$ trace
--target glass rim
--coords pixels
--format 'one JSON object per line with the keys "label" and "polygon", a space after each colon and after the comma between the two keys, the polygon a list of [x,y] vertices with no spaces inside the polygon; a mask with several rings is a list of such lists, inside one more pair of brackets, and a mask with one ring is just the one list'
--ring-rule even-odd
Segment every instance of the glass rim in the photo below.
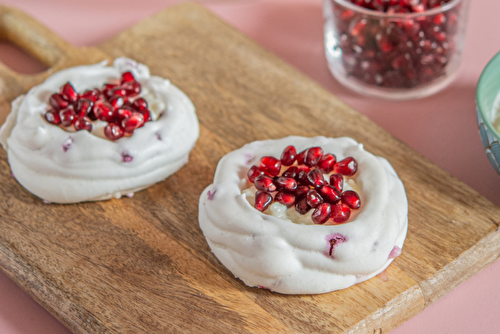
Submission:
{"label": "glass rim", "polygon": [[500,140],[500,135],[494,127],[491,121],[490,117],[487,117],[485,107],[482,100],[478,98],[482,89],[484,85],[484,78],[487,74],[488,70],[496,65],[497,61],[500,57],[500,52],[498,52],[489,60],[487,64],[482,71],[477,83],[476,92],[476,105],[479,112],[482,118],[484,123],[496,139]]}
{"label": "glass rim", "polygon": [[331,0],[334,2],[356,12],[365,14],[370,16],[382,18],[388,18],[409,19],[418,17],[435,15],[440,13],[445,12],[455,7],[460,3],[467,0],[453,0],[446,4],[442,6],[426,10],[420,13],[391,13],[381,12],[364,8],[347,1],[348,0]]}

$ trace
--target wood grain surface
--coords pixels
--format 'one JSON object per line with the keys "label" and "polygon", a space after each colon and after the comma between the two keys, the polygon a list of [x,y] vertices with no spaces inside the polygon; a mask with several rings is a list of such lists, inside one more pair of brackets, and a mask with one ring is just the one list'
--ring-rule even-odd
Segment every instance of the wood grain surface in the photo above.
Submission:
{"label": "wood grain surface", "polygon": [[[187,93],[195,104],[201,127],[201,135],[187,165],[167,180],[138,193],[132,198],[71,205],[47,205],[21,187],[11,175],[5,151],[0,150],[0,266],[4,272],[75,333],[386,333],[414,315],[497,258],[500,253],[500,209],[396,139],[365,117],[347,106],[312,81],[197,5],[185,3],[159,13],[95,48],[74,48],[22,13],[0,6],[0,37],[20,46],[51,68],[36,76],[21,76],[0,64],[0,123],[5,120],[12,99],[57,70],[73,65],[93,63],[103,59],[126,55],[150,66],[152,73],[169,79]],[[223,267],[210,251],[198,226],[197,207],[199,194],[211,182],[217,162],[224,154],[254,140],[283,137],[288,135],[349,136],[364,144],[366,149],[389,160],[405,184],[409,202],[409,231],[402,255],[387,269],[389,280],[375,278],[342,291],[319,295],[289,296],[247,287]]]}

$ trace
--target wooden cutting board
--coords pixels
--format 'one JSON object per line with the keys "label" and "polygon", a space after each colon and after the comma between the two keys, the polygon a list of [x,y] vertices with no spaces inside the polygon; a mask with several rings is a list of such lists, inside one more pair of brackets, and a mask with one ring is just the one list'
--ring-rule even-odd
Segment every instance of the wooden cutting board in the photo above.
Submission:
{"label": "wooden cutting board", "polygon": [[[21,12],[0,6],[0,38],[16,43],[50,67],[47,72],[34,76],[22,76],[0,66],[0,123],[5,120],[12,99],[57,70],[78,64],[93,63],[106,58],[128,56],[150,66],[152,73],[168,78],[188,94],[196,106],[201,126],[201,135],[187,165],[167,180],[138,193],[132,198],[71,205],[47,205],[21,187],[11,175],[5,152],[0,149],[0,268],[74,333],[275,333],[386,333],[414,315],[490,263],[500,254],[500,209],[324,90],[318,85],[197,5],[184,3],[145,20],[96,48],[74,48]],[[388,269],[388,281],[377,277],[343,291],[311,296],[288,296],[246,286],[223,267],[210,251],[198,226],[197,207],[199,194],[211,182],[218,160],[226,153],[251,141],[293,135],[349,136],[364,144],[367,150],[387,158],[396,169],[406,187],[409,203],[409,233],[402,253]]]}

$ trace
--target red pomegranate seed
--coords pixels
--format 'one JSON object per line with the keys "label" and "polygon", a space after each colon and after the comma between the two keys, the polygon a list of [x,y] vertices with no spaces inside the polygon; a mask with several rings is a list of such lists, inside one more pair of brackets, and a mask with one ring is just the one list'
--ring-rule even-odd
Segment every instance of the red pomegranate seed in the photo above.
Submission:
{"label": "red pomegranate seed", "polygon": [[308,173],[312,170],[309,167],[305,166],[300,166],[298,167],[297,168],[297,175],[295,179],[297,180],[299,184],[308,185],[309,183],[307,177]]}
{"label": "red pomegranate seed", "polygon": [[137,98],[132,104],[133,107],[139,111],[142,109],[147,109],[148,107],[147,101],[143,98]]}
{"label": "red pomegranate seed", "polygon": [[308,184],[312,186],[312,187],[319,188],[326,184],[326,182],[324,179],[322,172],[318,169],[311,169],[307,175]]}
{"label": "red pomegranate seed", "polygon": [[309,190],[310,190],[309,186],[303,185],[299,185],[295,191],[294,190],[294,194],[297,200],[299,200],[306,196]]}
{"label": "red pomegranate seed", "polygon": [[75,89],[70,82],[66,82],[61,89],[61,94],[64,98],[66,100],[70,102],[74,102],[77,101],[78,97],[78,95]]}
{"label": "red pomegranate seed", "polygon": [[357,163],[355,159],[351,157],[349,157],[337,162],[334,166],[334,173],[339,174],[346,176],[352,176],[356,173],[357,169]]}
{"label": "red pomegranate seed", "polygon": [[282,176],[287,177],[293,178],[295,179],[296,177],[298,172],[298,168],[295,166],[291,166],[284,172],[283,172]]}
{"label": "red pomegranate seed", "polygon": [[321,147],[312,147],[307,150],[307,152],[304,161],[305,164],[310,167],[316,166],[321,159],[323,157],[324,153]]}
{"label": "red pomegranate seed", "polygon": [[80,98],[77,103],[76,106],[75,110],[77,114],[81,117],[84,117],[88,115],[89,113],[93,108],[94,103],[91,100],[83,98]]}
{"label": "red pomegranate seed", "polygon": [[114,141],[124,136],[124,131],[118,124],[112,123],[110,123],[105,127],[104,132],[105,136],[109,139],[113,141]]}
{"label": "red pomegranate seed", "polygon": [[327,174],[331,172],[333,169],[334,164],[336,163],[336,159],[335,155],[328,153],[329,154],[325,154],[318,163],[317,165],[323,172]]}
{"label": "red pomegranate seed", "polygon": [[132,112],[132,115],[122,121],[122,126],[124,129],[126,133],[131,133],[136,129],[144,125],[144,117],[141,113],[137,112]]}
{"label": "red pomegranate seed", "polygon": [[304,160],[307,153],[307,149],[301,152],[296,155],[296,160],[298,165],[302,165],[304,164]]}
{"label": "red pomegranate seed", "polygon": [[55,125],[59,125],[61,123],[61,119],[58,111],[51,109],[45,113],[45,119],[50,123]]}
{"label": "red pomegranate seed", "polygon": [[68,107],[69,103],[69,102],[65,100],[61,94],[56,93],[50,96],[49,103],[52,107],[53,108],[58,111]]}
{"label": "red pomegranate seed", "polygon": [[125,96],[129,97],[133,97],[139,95],[141,91],[141,85],[136,81],[130,81],[122,84],[121,87],[125,92]]}
{"label": "red pomegranate seed", "polygon": [[256,192],[255,197],[255,202],[254,207],[258,210],[262,212],[266,210],[272,202],[272,197],[268,192],[260,190]]}
{"label": "red pomegranate seed", "polygon": [[76,117],[76,113],[73,108],[69,107],[68,108],[61,110],[60,113],[61,125],[67,127],[72,125]]}
{"label": "red pomegranate seed", "polygon": [[266,175],[261,175],[256,177],[254,183],[255,187],[259,190],[270,192],[272,192],[276,191],[277,187],[274,183],[272,178]]}
{"label": "red pomegranate seed", "polygon": [[338,192],[342,192],[343,188],[344,182],[343,176],[339,174],[331,174],[330,177],[330,185],[331,185],[337,189],[340,191]]}
{"label": "red pomegranate seed", "polygon": [[114,96],[109,99],[109,101],[110,105],[115,109],[117,109],[123,106],[125,102],[123,98],[124,97],[118,96]]}
{"label": "red pomegranate seed", "polygon": [[108,91],[108,97],[110,98],[113,96],[127,97],[127,91],[124,89],[120,87],[116,87]]}
{"label": "red pomegranate seed", "polygon": [[111,97],[112,95],[112,90],[117,87],[119,86],[115,84],[106,83],[108,84],[104,84],[102,90],[101,90],[103,95],[107,97]]}
{"label": "red pomegranate seed", "polygon": [[92,101],[92,102],[96,102],[100,94],[98,90],[86,90],[85,92],[80,95],[80,99],[88,99]]}
{"label": "red pomegranate seed", "polygon": [[307,203],[310,207],[314,208],[318,206],[320,204],[324,202],[324,201],[320,194],[315,190],[312,189],[308,191],[306,198]]}
{"label": "red pomegranate seed", "polygon": [[332,212],[331,205],[327,203],[322,203],[313,212],[311,217],[315,224],[323,224],[327,222],[330,217]]}
{"label": "red pomegranate seed", "polygon": [[280,176],[282,177],[277,177],[274,181],[274,182],[279,190],[283,190],[292,191],[296,189],[297,188],[297,184],[296,180],[292,178],[286,177]]}
{"label": "red pomegranate seed", "polygon": [[133,111],[127,108],[119,108],[116,112],[116,114],[120,121],[122,121],[132,116]]}
{"label": "red pomegranate seed", "polygon": [[74,123],[74,127],[76,131],[85,130],[91,132],[93,127],[91,122],[85,118],[83,117],[77,117]]}
{"label": "red pomegranate seed", "polygon": [[256,178],[259,176],[264,174],[264,171],[257,166],[255,166],[255,165],[251,167],[247,173],[247,176],[250,182],[253,183],[254,183]]}
{"label": "red pomegranate seed", "polygon": [[129,71],[128,72],[124,72],[121,76],[121,84],[126,83],[124,82],[134,81],[136,80],[133,74]]}
{"label": "red pomegranate seed", "polygon": [[331,204],[335,204],[339,202],[341,199],[341,195],[340,191],[336,188],[330,185],[326,185],[322,187],[321,187],[319,191],[319,192],[325,201]]}
{"label": "red pomegranate seed", "polygon": [[97,119],[108,122],[112,122],[115,115],[113,108],[109,103],[105,102],[96,102],[94,106],[93,111]]}
{"label": "red pomegranate seed", "polygon": [[351,212],[350,208],[346,205],[342,203],[338,203],[334,205],[332,205],[332,213],[331,218],[335,223],[339,224],[347,222],[350,216]]}
{"label": "red pomegranate seed", "polygon": [[295,203],[296,198],[294,194],[283,192],[277,192],[274,198],[274,201],[280,203],[284,205],[288,208],[294,205]]}
{"label": "red pomegranate seed", "polygon": [[295,207],[296,211],[300,213],[301,214],[306,214],[311,208],[307,203],[307,198],[304,198],[302,199],[296,203]]}
{"label": "red pomegranate seed", "polygon": [[297,152],[294,146],[287,146],[284,150],[281,157],[281,163],[285,166],[289,166],[293,165],[296,159]]}
{"label": "red pomegranate seed", "polygon": [[355,210],[360,208],[361,204],[360,198],[358,194],[354,191],[350,190],[348,190],[342,193],[342,203],[346,204],[350,209],[354,209]]}
{"label": "red pomegranate seed", "polygon": [[274,157],[270,156],[265,156],[260,159],[260,167],[267,173],[272,176],[276,176],[279,175],[281,168],[281,161]]}
{"label": "red pomegranate seed", "polygon": [[148,122],[152,120],[151,115],[149,110],[145,108],[141,109],[138,111],[143,115],[145,123],[146,122]]}

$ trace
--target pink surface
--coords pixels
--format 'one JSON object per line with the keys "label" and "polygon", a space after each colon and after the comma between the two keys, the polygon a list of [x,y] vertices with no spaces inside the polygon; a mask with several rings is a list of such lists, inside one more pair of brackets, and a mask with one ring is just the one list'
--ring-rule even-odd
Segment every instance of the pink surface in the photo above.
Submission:
{"label": "pink surface", "polygon": [[[344,88],[332,78],[327,68],[322,45],[322,5],[320,0],[241,0],[237,1],[200,1],[222,18],[264,47],[291,64],[404,142],[496,204],[500,205],[500,180],[486,158],[480,143],[475,117],[475,86],[482,69],[490,58],[500,49],[500,21],[497,14],[500,10],[500,2],[493,0],[471,1],[466,46],[460,74],[450,87],[430,98],[405,102],[394,102],[365,97]],[[140,20],[178,1],[174,0],[113,1],[1,0],[1,4],[10,4],[27,12],[74,45],[95,45],[109,38]],[[479,273],[391,333],[397,334],[446,333],[499,333],[500,319],[500,260]],[[0,273],[0,334],[61,334],[70,332],[4,275]],[[40,68],[33,64],[20,68],[19,59],[11,48],[0,45],[0,59],[21,71],[31,73]]]}

